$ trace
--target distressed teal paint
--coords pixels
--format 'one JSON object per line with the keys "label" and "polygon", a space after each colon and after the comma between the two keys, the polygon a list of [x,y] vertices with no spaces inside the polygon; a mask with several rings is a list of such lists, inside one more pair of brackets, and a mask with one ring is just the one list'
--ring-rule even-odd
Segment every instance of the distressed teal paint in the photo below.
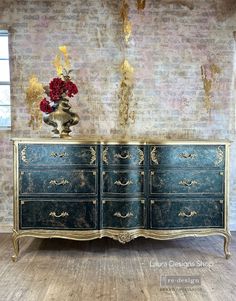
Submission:
{"label": "distressed teal paint", "polygon": [[[223,202],[219,199],[191,199],[186,199],[188,200],[180,199],[162,199],[154,200],[154,204],[151,204],[150,213],[150,228],[161,229],[175,229],[198,228],[204,228],[213,227],[222,228],[224,224],[224,220],[223,219],[224,215]],[[197,212],[192,217],[182,216],[178,215],[182,212],[187,215],[191,215],[191,212]]]}
{"label": "distressed teal paint", "polygon": [[[20,206],[20,225],[21,229],[34,228],[57,229],[96,229],[97,225],[97,209],[95,205],[92,200],[76,200],[64,199],[61,201],[56,199],[52,200],[40,199],[41,200],[34,199],[32,200],[25,200]],[[50,215],[51,212],[55,212],[57,216],[65,212],[69,215],[68,216],[62,217],[54,217]]]}
{"label": "distressed teal paint", "polygon": [[19,163],[21,167],[36,166],[43,166],[47,168],[48,166],[71,165],[82,165],[93,166],[97,164],[97,156],[95,161],[93,158],[92,148],[97,154],[97,145],[80,145],[48,144],[23,144],[19,146],[19,153],[24,153],[24,157],[22,160],[22,155],[19,156]]}
{"label": "distressed teal paint", "polygon": [[75,170],[57,169],[29,170],[27,169],[20,173],[19,184],[20,191],[20,195],[50,194],[62,194],[60,193],[76,194],[95,195],[97,192],[97,173],[91,170]]}
{"label": "distressed teal paint", "polygon": [[123,229],[138,228],[144,228],[146,224],[146,210],[145,201],[141,202],[139,199],[133,200],[135,199],[106,199],[104,204],[102,206],[102,227],[105,228]]}

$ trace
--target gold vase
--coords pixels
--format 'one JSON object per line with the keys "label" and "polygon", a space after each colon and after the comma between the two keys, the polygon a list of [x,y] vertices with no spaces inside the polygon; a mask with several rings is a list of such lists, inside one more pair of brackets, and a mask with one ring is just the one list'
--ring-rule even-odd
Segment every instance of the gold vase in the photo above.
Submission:
{"label": "gold vase", "polygon": [[49,125],[53,127],[52,133],[52,137],[67,138],[71,137],[70,136],[70,131],[71,133],[70,127],[77,124],[79,122],[79,118],[78,114],[71,112],[70,111],[71,107],[69,104],[69,100],[65,98],[63,98],[59,100],[58,105],[55,111],[51,113],[47,114],[46,113],[43,117],[44,122]]}

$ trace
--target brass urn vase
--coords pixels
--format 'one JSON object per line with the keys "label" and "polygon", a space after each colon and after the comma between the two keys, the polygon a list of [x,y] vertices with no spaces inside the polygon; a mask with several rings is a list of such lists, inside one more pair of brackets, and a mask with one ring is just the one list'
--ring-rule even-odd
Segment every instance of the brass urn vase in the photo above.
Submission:
{"label": "brass urn vase", "polygon": [[77,124],[79,122],[79,118],[78,114],[75,113],[70,111],[71,107],[69,103],[69,100],[65,98],[62,98],[58,101],[56,109],[52,113],[44,114],[43,119],[45,123],[53,127],[52,132],[52,137],[65,138],[70,138],[70,134],[71,130],[70,127]]}

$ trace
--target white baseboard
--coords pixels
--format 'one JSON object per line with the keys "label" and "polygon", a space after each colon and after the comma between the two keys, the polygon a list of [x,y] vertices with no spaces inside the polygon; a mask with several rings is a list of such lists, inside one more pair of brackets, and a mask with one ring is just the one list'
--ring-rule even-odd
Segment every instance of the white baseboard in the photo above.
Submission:
{"label": "white baseboard", "polygon": [[0,233],[12,233],[13,225],[0,225]]}

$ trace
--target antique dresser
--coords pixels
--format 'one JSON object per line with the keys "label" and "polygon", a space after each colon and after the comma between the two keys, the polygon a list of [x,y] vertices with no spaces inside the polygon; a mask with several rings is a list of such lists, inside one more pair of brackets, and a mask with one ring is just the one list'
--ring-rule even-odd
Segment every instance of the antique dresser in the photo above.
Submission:
{"label": "antique dresser", "polygon": [[74,139],[13,139],[14,147],[14,218],[13,243],[15,254],[12,259],[16,261],[19,251],[19,239],[23,237],[54,238],[60,238],[78,240],[88,240],[105,237],[109,237],[125,243],[139,236],[155,239],[164,240],[192,236],[220,235],[224,237],[224,251],[227,259],[230,255],[228,248],[230,237],[228,226],[228,174],[229,142],[211,142],[201,141],[189,142],[183,141],[147,142],[116,142],[86,141]]}

